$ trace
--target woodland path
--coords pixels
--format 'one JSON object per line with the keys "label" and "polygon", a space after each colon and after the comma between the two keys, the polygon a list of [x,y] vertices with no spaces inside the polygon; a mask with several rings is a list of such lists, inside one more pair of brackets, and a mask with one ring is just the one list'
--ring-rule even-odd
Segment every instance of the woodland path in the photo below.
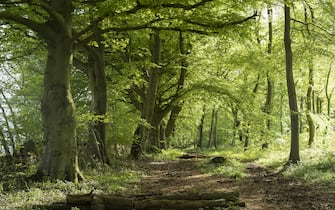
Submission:
{"label": "woodland path", "polygon": [[228,178],[201,173],[198,164],[201,161],[198,159],[183,159],[167,162],[144,162],[139,165],[148,175],[142,179],[138,186],[142,194],[163,194],[180,193],[195,192],[199,193],[214,192],[227,192],[236,191],[240,192],[240,201],[246,202],[246,207],[240,209],[261,210],[276,209],[280,210],[287,209],[298,210],[321,209],[319,210],[335,209],[335,190],[331,189],[326,186],[306,184],[291,178],[285,177],[280,173],[275,172],[256,163],[246,163],[246,167],[250,175],[249,177],[236,180],[233,178]]}

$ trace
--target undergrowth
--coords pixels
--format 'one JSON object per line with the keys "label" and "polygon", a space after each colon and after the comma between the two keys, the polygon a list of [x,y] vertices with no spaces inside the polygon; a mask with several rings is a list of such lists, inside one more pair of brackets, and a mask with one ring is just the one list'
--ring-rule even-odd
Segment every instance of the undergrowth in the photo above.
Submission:
{"label": "undergrowth", "polygon": [[235,159],[229,159],[224,162],[219,164],[215,164],[211,163],[207,160],[203,161],[200,165],[201,169],[203,173],[209,173],[217,176],[221,176],[236,179],[242,178],[247,176],[246,171],[244,164],[239,161]]}
{"label": "undergrowth", "polygon": [[177,149],[169,149],[167,150],[162,150],[158,153],[147,155],[148,158],[157,161],[169,161],[177,159],[179,157],[186,153],[185,152],[181,150]]}
{"label": "undergrowth", "polygon": [[288,160],[290,148],[289,147],[290,143],[287,137],[283,144],[274,144],[272,148],[261,158],[257,162],[272,168],[283,171],[284,175],[294,177],[305,181],[309,183],[313,183],[324,184],[328,186],[335,187],[335,141],[334,143],[335,131],[328,129],[328,131],[321,130],[317,132],[315,140],[310,148],[308,145],[308,133],[306,132],[300,135],[300,162],[295,165],[285,165]]}
{"label": "undergrowth", "polygon": [[[32,206],[37,205],[47,205],[51,203],[62,201],[64,202],[67,194],[88,193],[92,191],[96,193],[127,194],[136,193],[137,188],[135,184],[142,175],[142,173],[125,167],[118,167],[117,169],[105,166],[98,169],[90,169],[84,171],[85,176],[85,180],[76,184],[71,182],[57,181],[47,181],[35,183],[29,183],[23,180],[25,186],[23,188],[17,186],[17,181],[10,183],[0,181],[0,197],[1,205],[0,209],[31,209]],[[12,183],[13,187],[5,190],[2,187]]]}
{"label": "undergrowth", "polygon": [[300,157],[301,161],[295,165],[286,165],[289,157],[290,147],[290,135],[279,137],[269,140],[269,148],[265,149],[261,149],[261,144],[251,144],[245,152],[243,149],[243,145],[227,146],[214,150],[191,150],[194,152],[202,153],[212,157],[219,156],[225,157],[228,161],[220,166],[215,166],[208,164],[208,161],[202,164],[204,171],[219,175],[230,177],[242,177],[246,176],[246,172],[244,162],[256,162],[277,171],[283,171],[283,175],[294,177],[309,183],[314,183],[323,184],[335,188],[335,131],[328,129],[327,132],[320,130],[316,133],[315,141],[310,148],[308,145],[308,132],[305,132],[300,135]]}
{"label": "undergrowth", "polygon": [[[300,153],[301,161],[297,164],[284,167],[288,160],[290,148],[289,136],[278,137],[270,140],[268,149],[262,149],[261,144],[251,142],[247,150],[245,151],[242,143],[235,146],[227,145],[216,150],[212,149],[203,150],[195,149],[185,151],[176,149],[163,150],[157,154],[147,156],[149,160],[162,161],[171,161],[176,159],[187,152],[190,153],[202,154],[209,157],[201,161],[199,166],[204,173],[210,173],[214,175],[238,179],[248,176],[244,163],[249,162],[256,162],[279,171],[283,171],[283,175],[290,176],[304,180],[309,183],[318,183],[327,185],[335,188],[335,144],[334,142],[335,132],[329,129],[326,134],[319,131],[312,146],[308,148],[308,133],[306,132],[301,135],[300,142]],[[39,183],[29,183],[24,180],[25,173],[29,174],[33,170],[29,168],[28,172],[22,172],[2,175],[0,183],[0,200],[2,209],[28,209],[33,205],[44,205],[59,201],[64,201],[66,195],[74,193],[88,193],[93,190],[96,193],[136,194],[137,188],[136,183],[143,174],[130,168],[136,168],[129,165],[130,163],[124,164],[118,162],[115,167],[100,167],[84,171],[86,180],[76,184],[69,182],[58,181],[56,182],[47,181]],[[226,159],[223,163],[217,164],[209,164],[210,158],[220,156]]]}

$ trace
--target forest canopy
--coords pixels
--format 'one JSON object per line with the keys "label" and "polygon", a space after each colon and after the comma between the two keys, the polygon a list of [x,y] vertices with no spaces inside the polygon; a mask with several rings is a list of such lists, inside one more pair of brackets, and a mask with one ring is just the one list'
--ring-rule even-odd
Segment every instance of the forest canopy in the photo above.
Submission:
{"label": "forest canopy", "polygon": [[286,163],[298,163],[300,159],[300,147],[315,147],[332,141],[334,117],[333,94],[335,89],[333,69],[335,4],[319,0],[289,1],[260,1],[188,0],[182,1],[160,0],[127,0],[123,1],[77,0],[0,0],[0,69],[1,73],[0,94],[0,143],[1,161],[10,165],[28,159],[37,166],[33,172],[33,178],[39,180],[45,177],[76,182],[86,177],[80,170],[89,167],[96,167],[100,164],[113,165],[113,161],[120,156],[128,156],[135,160],[144,158],[148,155],[173,148],[184,149],[196,148],[221,150],[228,147],[239,148],[239,152],[270,147],[273,151],[285,144],[291,149],[285,155]]}

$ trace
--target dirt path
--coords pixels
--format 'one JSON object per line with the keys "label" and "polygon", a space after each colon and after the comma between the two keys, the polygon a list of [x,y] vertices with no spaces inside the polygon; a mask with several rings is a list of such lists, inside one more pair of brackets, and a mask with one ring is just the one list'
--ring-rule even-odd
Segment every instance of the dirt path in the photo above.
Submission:
{"label": "dirt path", "polygon": [[251,177],[238,180],[210,175],[201,173],[197,165],[200,160],[194,159],[189,160],[180,160],[168,162],[156,162],[142,163],[140,167],[147,172],[148,176],[144,177],[139,185],[141,193],[148,194],[169,194],[174,193],[197,192],[201,193],[210,192],[223,192],[240,191],[240,200],[246,203],[245,209],[252,210],[257,209],[261,210],[266,209],[276,209],[280,210],[285,209],[299,210],[318,209],[326,210],[335,209],[335,191],[324,186],[311,185],[307,185],[293,179],[285,177],[281,173],[276,173],[266,168],[254,163],[246,163],[246,167]]}

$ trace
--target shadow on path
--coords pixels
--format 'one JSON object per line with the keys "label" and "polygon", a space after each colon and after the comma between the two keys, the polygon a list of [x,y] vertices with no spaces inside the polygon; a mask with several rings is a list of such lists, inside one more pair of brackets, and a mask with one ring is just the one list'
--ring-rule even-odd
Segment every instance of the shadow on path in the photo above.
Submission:
{"label": "shadow on path", "polygon": [[326,186],[306,184],[294,179],[282,175],[260,165],[255,163],[246,163],[246,168],[250,175],[249,177],[238,180],[201,173],[198,164],[201,161],[198,159],[186,159],[167,162],[140,162],[138,166],[148,174],[138,185],[140,193],[154,195],[193,192],[199,193],[216,192],[225,192],[238,191],[240,194],[240,201],[247,203],[245,209],[256,210],[279,209],[281,210],[286,209],[299,210],[318,209],[326,210],[335,209],[335,190]]}

